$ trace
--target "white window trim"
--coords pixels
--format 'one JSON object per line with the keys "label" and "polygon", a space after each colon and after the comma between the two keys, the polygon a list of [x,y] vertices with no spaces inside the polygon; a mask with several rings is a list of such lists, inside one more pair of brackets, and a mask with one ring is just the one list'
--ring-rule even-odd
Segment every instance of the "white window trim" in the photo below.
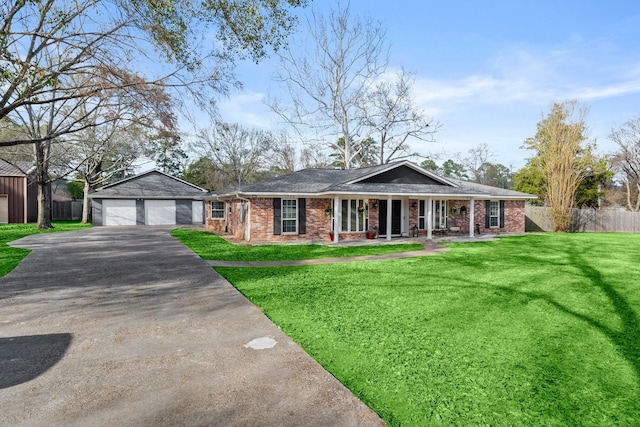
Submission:
{"label": "white window trim", "polygon": [[[500,228],[500,201],[494,200],[490,200],[489,209],[489,224],[490,228]],[[492,215],[493,205],[497,206],[496,213],[496,215]],[[493,225],[493,221],[492,221],[495,217],[495,225]]]}
{"label": "white window trim", "polygon": [[[432,201],[433,205],[433,228],[437,230],[444,230],[447,228],[447,224],[448,210],[447,211],[448,201],[445,199],[435,199]],[[440,215],[440,222],[437,221],[437,216],[438,212]],[[436,205],[438,205],[438,209],[436,209]]]}
{"label": "white window trim", "polygon": [[[215,220],[224,220],[226,217],[226,203],[222,201],[211,201],[210,204],[210,219]],[[221,213],[222,211],[222,217],[214,217],[213,212],[214,214],[213,204],[215,203],[222,203],[222,208]],[[219,208],[218,210],[217,208],[216,212],[220,212]]]}
{"label": "white window trim", "polygon": [[[342,220],[340,223],[340,232],[346,233],[353,232],[368,232],[369,216],[369,208],[368,210],[369,203],[368,199],[341,199],[340,208],[342,212],[342,203],[346,201],[347,203],[346,221],[347,225],[347,230],[344,230],[342,226]],[[351,230],[351,214],[352,210],[351,205],[353,200],[357,201],[356,202],[356,230]],[[357,208],[361,200],[365,210],[362,216],[362,223],[360,220],[360,216]],[[342,217],[344,218],[344,214]]]}
{"label": "white window trim", "polygon": [[[298,210],[299,208],[299,204],[297,199],[281,199],[281,230],[282,234],[293,235],[298,234],[299,224],[298,217],[299,219],[299,214]],[[285,210],[285,202],[290,202],[292,201],[295,205],[294,218],[285,218],[284,212]],[[295,231],[285,231],[285,221],[295,221]]]}

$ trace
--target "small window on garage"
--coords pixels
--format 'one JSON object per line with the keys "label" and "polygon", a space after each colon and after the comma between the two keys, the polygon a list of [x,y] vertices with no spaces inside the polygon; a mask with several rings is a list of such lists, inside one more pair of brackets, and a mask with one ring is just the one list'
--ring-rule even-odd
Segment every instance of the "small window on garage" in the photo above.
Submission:
{"label": "small window on garage", "polygon": [[220,201],[212,201],[211,204],[211,218],[214,219],[224,219],[225,217],[225,203]]}

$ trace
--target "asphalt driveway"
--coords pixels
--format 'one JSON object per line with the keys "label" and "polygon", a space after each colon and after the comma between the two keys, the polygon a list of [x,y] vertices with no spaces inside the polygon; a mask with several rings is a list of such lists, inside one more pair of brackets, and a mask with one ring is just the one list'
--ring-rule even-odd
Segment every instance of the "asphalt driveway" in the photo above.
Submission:
{"label": "asphalt driveway", "polygon": [[0,280],[0,425],[86,425],[285,426],[382,426],[380,419],[310,357],[192,251],[169,235],[170,228],[140,227],[99,227],[80,231],[29,236],[12,244],[34,250],[14,271]]}

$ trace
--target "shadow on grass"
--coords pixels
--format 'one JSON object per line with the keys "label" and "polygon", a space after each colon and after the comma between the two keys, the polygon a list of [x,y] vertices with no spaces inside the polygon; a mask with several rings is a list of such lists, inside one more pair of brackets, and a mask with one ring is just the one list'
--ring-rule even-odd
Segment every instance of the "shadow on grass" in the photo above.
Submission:
{"label": "shadow on grass", "polygon": [[573,247],[566,251],[570,265],[582,273],[582,277],[588,280],[593,286],[601,291],[610,303],[621,324],[620,328],[610,327],[595,318],[577,311],[555,300],[548,295],[543,293],[515,290],[509,287],[497,286],[506,293],[522,295],[533,300],[535,299],[544,301],[563,313],[573,317],[587,324],[604,335],[616,348],[633,369],[636,381],[640,386],[640,319],[632,307],[619,292],[604,279],[603,274],[588,261],[589,251],[584,248],[580,249]]}

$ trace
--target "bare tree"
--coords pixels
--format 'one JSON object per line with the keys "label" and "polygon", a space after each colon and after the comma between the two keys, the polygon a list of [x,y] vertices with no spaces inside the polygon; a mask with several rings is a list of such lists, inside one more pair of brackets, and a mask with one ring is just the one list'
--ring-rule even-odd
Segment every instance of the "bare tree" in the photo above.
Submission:
{"label": "bare tree", "polygon": [[219,122],[214,122],[207,128],[197,130],[196,140],[192,145],[192,149],[201,156],[205,156],[212,159],[219,172],[224,178],[223,185],[239,185],[252,182],[258,173],[268,169],[269,161],[271,156],[272,140],[269,133],[243,127],[238,124],[230,124]]}
{"label": "bare tree", "polygon": [[339,138],[344,138],[345,143],[341,151],[341,162],[347,169],[352,167],[354,159],[362,149],[358,142],[366,139],[368,132],[362,109],[371,88],[386,67],[388,54],[385,42],[385,32],[379,23],[375,23],[369,18],[361,19],[352,16],[348,7],[340,10],[332,10],[327,17],[313,13],[307,24],[313,50],[305,50],[299,55],[290,49],[280,52],[281,67],[275,77],[284,87],[291,99],[288,105],[274,99],[270,99],[270,106],[287,124],[292,125],[305,140],[312,140],[309,133],[320,139],[326,148]]}
{"label": "bare tree", "polygon": [[613,154],[612,161],[613,166],[621,176],[625,189],[627,209],[636,212],[640,211],[640,117],[628,121],[618,129],[613,129],[608,137],[618,145],[618,150]]}
{"label": "bare tree", "polygon": [[272,164],[271,169],[279,174],[291,173],[298,169],[300,161],[296,144],[291,139],[286,131],[271,133],[272,146],[271,147],[272,156],[271,161]]}
{"label": "bare tree", "polygon": [[411,151],[409,144],[412,140],[434,142],[434,135],[441,127],[440,123],[432,119],[421,109],[416,106],[412,94],[414,80],[413,76],[402,70],[396,76],[394,81],[380,81],[368,95],[367,102],[363,104],[367,125],[371,127],[372,135],[378,144],[378,164],[385,164],[391,161],[411,157],[419,157],[422,155]]}
{"label": "bare tree", "polygon": [[[304,0],[253,0],[197,2],[182,0],[153,1],[47,0],[39,1],[7,0],[0,7],[0,66],[0,87],[4,88],[0,100],[0,119],[25,106],[58,103],[73,97],[84,97],[89,93],[115,87],[129,87],[137,82],[122,82],[118,71],[136,63],[136,59],[142,57],[141,65],[145,70],[164,69],[163,75],[150,75],[141,83],[180,87],[202,84],[193,94],[207,96],[201,90],[206,86],[220,92],[234,79],[230,69],[236,57],[258,61],[266,55],[268,45],[277,49],[282,46],[297,20],[288,9],[306,5]],[[96,70],[113,71],[108,78],[99,82],[95,79],[86,80],[72,92],[61,92],[57,90],[62,82],[79,73],[90,74]],[[216,43],[203,43],[203,35],[214,29]],[[3,141],[5,145],[22,143],[18,141]]]}
{"label": "bare tree", "polygon": [[483,143],[467,151],[467,156],[463,157],[461,155],[457,155],[459,161],[464,167],[467,174],[469,174],[469,179],[476,183],[486,184],[483,181],[483,171],[484,165],[489,164],[491,159],[495,157],[495,153],[492,152],[487,143]]}
{"label": "bare tree", "polygon": [[549,114],[537,124],[537,135],[526,140],[524,146],[529,149],[536,151],[536,163],[540,166],[546,185],[546,196],[551,209],[555,231],[568,231],[571,221],[571,209],[575,206],[576,193],[582,181],[590,174],[590,170],[595,161],[592,152],[596,145],[586,142],[586,135],[587,130],[585,122],[588,109],[579,105],[577,101],[568,101],[561,103],[554,103]]}
{"label": "bare tree", "polygon": [[[37,1],[10,0],[0,5],[0,85],[3,89],[0,99],[0,124],[8,123],[25,127],[26,131],[0,141],[0,146],[32,144],[37,165],[40,207],[38,228],[50,228],[48,196],[49,168],[53,144],[69,140],[67,136],[101,124],[85,120],[77,110],[79,105],[88,105],[87,100],[99,100],[88,111],[99,108],[103,93],[116,90],[134,91],[151,86],[178,88],[199,87],[192,92],[195,98],[204,102],[210,89],[221,93],[234,81],[231,67],[236,57],[258,60],[266,55],[266,46],[281,47],[296,20],[289,14],[289,8],[304,5],[304,0],[242,0],[234,2],[193,2],[186,0],[150,1],[49,0]],[[144,77],[132,78],[128,68],[136,62],[146,67]],[[217,28],[216,43],[202,43],[202,32]],[[162,74],[149,71],[163,69]]]}

